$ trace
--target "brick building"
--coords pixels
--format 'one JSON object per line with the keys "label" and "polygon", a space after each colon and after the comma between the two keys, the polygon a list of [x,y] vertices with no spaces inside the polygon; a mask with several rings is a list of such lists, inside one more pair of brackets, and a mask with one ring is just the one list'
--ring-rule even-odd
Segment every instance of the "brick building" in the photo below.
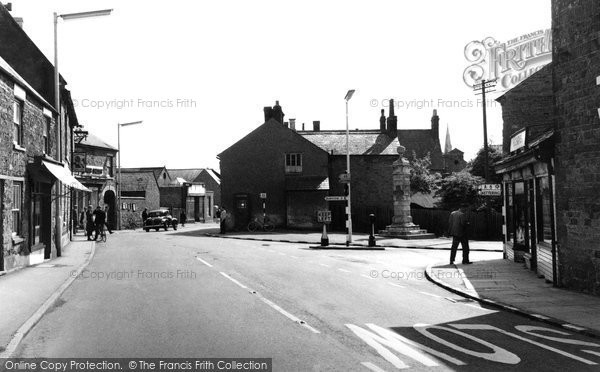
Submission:
{"label": "brick building", "polygon": [[150,168],[121,168],[120,180],[121,184],[120,188],[121,196],[120,201],[121,227],[127,226],[131,220],[139,226],[142,226],[142,221],[141,214],[145,207],[149,211],[160,208],[160,188],[167,186],[172,182],[169,174],[165,167],[152,167]]}
{"label": "brick building", "polygon": [[600,186],[600,135],[598,111],[600,104],[600,88],[597,84],[600,73],[600,3],[594,0],[552,0],[553,62],[498,99],[503,108],[505,158],[496,165],[496,172],[502,173],[505,193],[506,236],[505,253],[508,259],[524,259],[529,267],[557,285],[600,295],[600,197],[597,191]]}
{"label": "brick building", "polygon": [[[320,209],[331,209],[333,216],[332,229],[341,230],[345,228],[345,202],[330,202],[328,206],[324,199],[325,195],[344,195],[344,184],[339,182],[339,176],[346,172],[346,130],[321,130],[320,121],[313,122],[313,130],[296,130],[295,120],[284,121],[284,113],[277,102],[274,107],[265,107],[265,123],[220,154],[222,204],[232,215],[232,224],[242,230],[251,219],[263,214],[263,201],[259,196],[266,193],[266,213],[279,226],[312,229],[319,227],[316,218],[316,211]],[[403,145],[421,157],[430,153],[437,169],[444,168],[439,140],[439,118],[435,112],[432,118],[432,128],[424,130],[398,130],[392,102],[389,117],[380,116],[380,129],[354,130],[349,133],[349,145],[351,164],[352,207],[354,227],[363,230],[369,226],[369,214],[374,213],[379,217],[377,222],[383,226],[391,222],[393,201],[392,166],[398,155],[396,150],[403,138],[407,143]]]}
{"label": "brick building", "polygon": [[221,200],[221,185],[220,174],[213,169],[209,168],[193,168],[189,169],[169,169],[169,172],[174,180],[192,185],[202,185],[200,186],[195,186],[192,195],[188,195],[187,208],[186,213],[188,217],[198,221],[208,222],[214,218],[215,207],[220,206]]}
{"label": "brick building", "polygon": [[0,197],[1,203],[0,214],[2,250],[0,260],[0,270],[10,270],[59,256],[68,243],[71,217],[70,194],[73,189],[88,190],[71,176],[70,165],[73,129],[78,123],[69,92],[64,86],[65,82],[62,78],[61,97],[59,108],[49,103],[54,101],[54,67],[13,18],[4,5],[0,4],[0,103],[2,110],[0,133]]}
{"label": "brick building", "polygon": [[87,133],[85,136],[75,141],[75,148],[73,156],[73,171],[76,178],[78,180],[91,191],[90,193],[84,192],[76,192],[73,198],[73,207],[76,211],[80,212],[89,205],[95,207],[99,205],[103,207],[108,205],[107,221],[108,225],[114,228],[117,227],[118,210],[117,206],[115,181],[116,173],[115,161],[118,150],[114,147],[91,133]]}

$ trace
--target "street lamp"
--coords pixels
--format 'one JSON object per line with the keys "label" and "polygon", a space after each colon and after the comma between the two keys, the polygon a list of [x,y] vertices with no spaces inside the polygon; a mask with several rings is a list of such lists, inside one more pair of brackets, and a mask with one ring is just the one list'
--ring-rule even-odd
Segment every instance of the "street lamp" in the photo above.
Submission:
{"label": "street lamp", "polygon": [[120,162],[121,158],[120,137],[120,128],[123,126],[129,126],[142,124],[143,121],[133,121],[135,122],[119,123],[117,124],[118,130],[118,151],[117,155],[118,159],[118,171],[117,194],[117,199],[118,221],[117,221],[119,231],[121,228],[121,211],[122,207],[121,202],[121,166]]}
{"label": "street lamp", "polygon": [[350,164],[349,137],[349,129],[348,102],[352,97],[355,91],[356,90],[349,90],[345,96],[346,106],[346,163],[347,183],[348,181],[347,188],[348,192],[346,198],[347,196],[347,212],[346,210],[347,218],[347,233],[346,246],[349,246],[352,241],[352,229],[351,206],[351,187]]}
{"label": "street lamp", "polygon": [[[62,156],[61,140],[62,118],[60,104],[60,78],[58,66],[58,18],[62,18],[64,20],[69,20],[109,15],[110,15],[113,9],[101,10],[75,13],[61,14],[53,13],[54,37],[54,71],[55,109],[58,114],[56,122],[56,129],[55,133],[56,137],[56,160],[61,162]],[[60,212],[60,208],[55,208],[56,226],[57,232],[60,231],[62,223]],[[56,243],[58,252],[60,252],[61,242],[60,234],[57,234],[57,239]],[[73,196],[71,196],[71,202],[70,213],[73,213]],[[71,150],[73,150],[74,144],[71,135]],[[71,162],[73,161],[71,153]]]}

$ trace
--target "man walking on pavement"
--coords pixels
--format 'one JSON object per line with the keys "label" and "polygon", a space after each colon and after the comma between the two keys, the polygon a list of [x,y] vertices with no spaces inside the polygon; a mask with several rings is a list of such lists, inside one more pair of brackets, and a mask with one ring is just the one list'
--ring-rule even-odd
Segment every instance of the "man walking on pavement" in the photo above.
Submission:
{"label": "man walking on pavement", "polygon": [[106,222],[106,214],[103,209],[99,206],[98,205],[96,209],[93,213],[95,218],[94,220],[95,226],[95,233],[94,240],[95,242],[103,229]]}
{"label": "man walking on pavement", "polygon": [[225,234],[226,232],[226,223],[227,213],[225,209],[223,207],[220,211],[220,232],[221,234]]}
{"label": "man walking on pavement", "polygon": [[450,264],[454,264],[459,242],[461,244],[463,257],[462,264],[472,264],[469,260],[469,249],[467,231],[469,225],[465,213],[468,207],[468,203],[462,203],[459,209],[451,213],[449,219],[449,235],[453,237],[451,249]]}
{"label": "man walking on pavement", "polygon": [[86,218],[85,222],[85,226],[87,238],[88,241],[92,240],[92,234],[94,230],[94,215],[92,211],[92,207],[93,206],[89,205],[86,212],[85,213]]}

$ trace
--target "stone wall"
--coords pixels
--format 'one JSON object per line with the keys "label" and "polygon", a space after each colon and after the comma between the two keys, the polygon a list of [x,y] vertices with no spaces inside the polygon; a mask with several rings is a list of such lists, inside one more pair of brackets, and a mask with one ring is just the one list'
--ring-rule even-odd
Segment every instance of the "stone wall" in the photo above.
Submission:
{"label": "stone wall", "polygon": [[[149,211],[160,208],[160,192],[154,175],[152,171],[146,171],[144,172],[122,172],[121,177],[121,192],[130,191],[145,191],[145,197],[121,197],[121,204],[128,203],[128,208],[123,210],[121,205],[116,206],[121,209],[121,226],[126,227],[130,218],[140,226],[142,223],[141,213],[145,207]],[[131,203],[136,205],[135,211],[129,206]]]}
{"label": "stone wall", "polygon": [[597,110],[600,105],[600,87],[595,82],[600,73],[600,2],[596,0],[552,0],[554,85],[557,120],[556,165],[557,227],[560,283],[566,287],[600,295],[600,191],[600,121]]}

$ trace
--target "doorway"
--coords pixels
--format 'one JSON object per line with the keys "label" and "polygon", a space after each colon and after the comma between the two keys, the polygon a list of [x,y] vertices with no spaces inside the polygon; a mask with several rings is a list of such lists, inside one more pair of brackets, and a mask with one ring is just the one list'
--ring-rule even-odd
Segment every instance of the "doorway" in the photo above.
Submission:
{"label": "doorway", "polygon": [[250,209],[250,200],[248,194],[236,194],[234,197],[234,209],[233,213],[235,221],[235,228],[239,230],[244,230],[250,221],[251,212]]}
{"label": "doorway", "polygon": [[103,203],[109,207],[107,215],[107,224],[113,229],[116,225],[117,217],[116,200],[116,196],[113,190],[108,190],[104,192]]}

